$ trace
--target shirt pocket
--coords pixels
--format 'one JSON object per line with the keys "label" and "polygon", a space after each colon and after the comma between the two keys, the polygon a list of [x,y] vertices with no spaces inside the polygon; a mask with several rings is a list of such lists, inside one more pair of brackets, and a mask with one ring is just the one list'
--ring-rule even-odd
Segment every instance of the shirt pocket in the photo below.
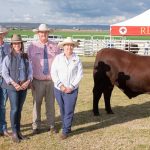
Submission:
{"label": "shirt pocket", "polygon": [[41,52],[37,52],[35,53],[34,53],[33,57],[36,59],[42,59],[42,53]]}

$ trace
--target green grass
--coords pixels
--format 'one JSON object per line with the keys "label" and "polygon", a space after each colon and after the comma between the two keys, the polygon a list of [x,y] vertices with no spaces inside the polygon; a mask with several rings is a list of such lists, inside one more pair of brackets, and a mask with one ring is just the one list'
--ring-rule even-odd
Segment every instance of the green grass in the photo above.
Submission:
{"label": "green grass", "polygon": [[[104,102],[102,97],[99,104],[100,116],[98,117],[94,117],[92,111],[92,98],[93,78],[92,74],[93,70],[93,65],[95,57],[80,57],[83,63],[84,69],[84,76],[81,81],[80,86],[78,98],[75,110],[75,114],[73,123],[72,128],[72,132],[68,139],[62,141],[59,136],[61,132],[61,126],[59,109],[57,103],[55,104],[56,110],[56,127],[60,132],[56,135],[51,135],[45,130],[46,126],[44,101],[43,101],[41,113],[42,121],[42,133],[34,136],[32,136],[32,111],[33,107],[31,90],[29,90],[23,109],[22,116],[22,127],[21,129],[23,134],[31,138],[18,144],[13,143],[9,138],[4,137],[0,137],[0,150],[51,150],[149,150],[150,148],[150,95],[141,95],[132,99],[128,99],[117,87],[113,91],[111,101],[112,108],[115,114],[111,115],[107,115],[104,108]],[[9,114],[10,110],[9,101],[7,103],[7,119],[9,130],[11,132],[10,125]]]}
{"label": "green grass", "polygon": [[[73,36],[77,36],[83,38],[89,38],[88,36],[98,35],[98,36],[102,35],[106,35],[109,33],[105,32],[91,31],[73,31],[75,30],[69,31],[65,31],[61,30],[63,31],[58,30],[58,31],[56,30],[51,34],[56,35],[61,35],[63,37]],[[16,34],[26,35],[30,37],[33,37],[34,36],[34,32],[33,34],[32,30],[22,30],[16,29],[18,30],[10,30],[7,36],[7,37],[11,37],[13,35],[11,34],[18,33]]]}
{"label": "green grass", "polygon": [[33,37],[34,35],[34,33],[30,30],[22,30],[16,29],[18,30],[10,30],[8,34],[7,33],[7,37],[11,37],[14,33],[22,35],[27,35],[29,37]]}
{"label": "green grass", "polygon": [[[75,38],[79,38],[90,39],[92,35],[94,39],[109,39],[109,32],[107,31],[87,31],[81,30],[83,31],[79,30],[55,30],[54,33],[51,34],[55,35],[59,35],[63,37],[64,38],[69,36],[73,36]],[[32,37],[34,36],[34,32],[33,34],[32,30],[25,30],[21,29],[23,30],[15,29],[17,30],[10,30],[10,31],[7,36],[7,37],[11,37],[13,33],[14,34],[15,33],[23,35],[27,35],[28,37]],[[129,40],[150,40],[150,36],[127,36],[126,39]],[[116,39],[120,39],[122,37],[113,37]]]}
{"label": "green grass", "polygon": [[129,40],[150,40],[150,36],[127,36],[126,39]]}

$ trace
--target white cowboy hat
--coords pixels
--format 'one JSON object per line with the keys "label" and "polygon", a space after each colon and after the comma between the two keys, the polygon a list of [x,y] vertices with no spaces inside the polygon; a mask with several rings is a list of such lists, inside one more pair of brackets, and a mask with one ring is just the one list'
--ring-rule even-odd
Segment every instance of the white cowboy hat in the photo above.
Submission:
{"label": "white cowboy hat", "polygon": [[0,27],[0,34],[7,34],[8,32],[9,31],[5,28],[1,26]]}
{"label": "white cowboy hat", "polygon": [[46,24],[40,24],[38,28],[31,30],[36,33],[37,33],[41,31],[42,32],[52,32],[53,30],[49,28],[48,27]]}
{"label": "white cowboy hat", "polygon": [[14,33],[11,39],[11,43],[16,43],[25,42],[27,41],[23,41],[21,37],[21,35],[15,34]]}
{"label": "white cowboy hat", "polygon": [[74,40],[70,37],[67,37],[67,38],[63,40],[63,41],[58,43],[58,47],[63,48],[64,45],[67,44],[73,44],[75,48],[76,47],[79,46],[79,42],[72,41]]}

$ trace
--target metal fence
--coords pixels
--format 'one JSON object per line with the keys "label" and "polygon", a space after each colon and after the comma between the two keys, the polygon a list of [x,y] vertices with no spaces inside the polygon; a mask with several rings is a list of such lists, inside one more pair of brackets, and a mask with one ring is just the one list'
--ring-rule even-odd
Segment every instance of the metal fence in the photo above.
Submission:
{"label": "metal fence", "polygon": [[[72,38],[79,41],[80,45],[74,49],[74,52],[78,54],[78,55],[87,56],[91,56],[96,55],[97,52],[103,48],[111,48],[111,47],[120,49],[133,52],[134,53],[136,53],[140,55],[150,55],[150,43],[149,41],[141,40],[127,40],[121,37],[117,38],[116,39],[108,36],[103,35],[100,35],[101,37],[100,39],[98,34],[94,36],[86,35],[73,35]],[[25,44],[25,50],[27,50],[27,48],[32,41],[38,40],[38,37],[29,38],[25,36],[22,36],[23,40],[27,41]],[[50,36],[49,39],[57,43],[60,41],[64,40],[63,39],[62,37],[58,35],[59,36]],[[5,40],[8,42],[11,40],[8,38]]]}

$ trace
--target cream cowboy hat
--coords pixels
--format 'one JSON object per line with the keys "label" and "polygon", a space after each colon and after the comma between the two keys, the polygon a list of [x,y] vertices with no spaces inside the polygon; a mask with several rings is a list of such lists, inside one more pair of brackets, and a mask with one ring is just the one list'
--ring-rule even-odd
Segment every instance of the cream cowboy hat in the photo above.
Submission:
{"label": "cream cowboy hat", "polygon": [[58,47],[63,48],[64,45],[67,44],[73,44],[75,48],[76,47],[79,46],[79,42],[72,41],[74,40],[70,37],[67,37],[67,38],[63,40],[63,41],[58,43]]}
{"label": "cream cowboy hat", "polygon": [[40,24],[38,28],[31,30],[36,33],[37,33],[41,31],[42,32],[52,32],[53,30],[49,28],[48,27],[46,24]]}
{"label": "cream cowboy hat", "polygon": [[0,34],[7,34],[8,32],[9,31],[5,28],[1,26],[0,27]]}
{"label": "cream cowboy hat", "polygon": [[11,43],[16,43],[25,42],[27,41],[23,41],[21,37],[21,35],[15,34],[14,33],[11,39]]}

